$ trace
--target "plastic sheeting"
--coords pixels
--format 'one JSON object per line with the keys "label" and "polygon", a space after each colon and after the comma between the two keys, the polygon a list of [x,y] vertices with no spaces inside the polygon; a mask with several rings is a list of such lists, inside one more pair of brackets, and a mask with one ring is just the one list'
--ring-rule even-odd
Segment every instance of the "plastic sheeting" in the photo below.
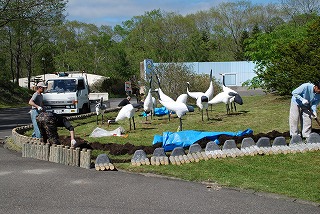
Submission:
{"label": "plastic sheeting", "polygon": [[239,136],[242,136],[254,133],[251,129],[247,129],[243,131],[233,132],[206,132],[190,130],[183,131],[177,132],[163,132],[163,136],[157,135],[154,136],[153,144],[159,143],[160,142],[165,151],[171,151],[176,147],[187,147],[199,140],[206,138],[219,144],[219,143],[218,139],[220,135]]}
{"label": "plastic sheeting", "polygon": [[124,133],[124,128],[120,126],[116,129],[111,131],[108,131],[98,127],[94,129],[92,133],[91,133],[89,137],[99,137],[116,136],[122,136],[122,133]]}
{"label": "plastic sheeting", "polygon": [[[161,116],[169,114],[169,110],[164,107],[159,107],[161,108],[155,108],[154,110],[154,114],[157,116]],[[145,117],[148,115],[144,112],[143,111],[141,115],[144,117]],[[174,113],[173,111],[172,113]]]}

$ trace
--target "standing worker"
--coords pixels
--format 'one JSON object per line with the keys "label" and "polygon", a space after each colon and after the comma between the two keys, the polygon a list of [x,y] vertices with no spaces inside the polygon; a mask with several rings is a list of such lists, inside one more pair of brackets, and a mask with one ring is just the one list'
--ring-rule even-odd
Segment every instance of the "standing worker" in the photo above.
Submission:
{"label": "standing worker", "polygon": [[29,101],[29,105],[33,106],[32,107],[31,111],[30,111],[32,123],[33,125],[34,131],[32,135],[32,137],[39,138],[41,138],[41,134],[37,124],[36,118],[39,114],[39,113],[43,111],[43,97],[42,92],[43,94],[46,87],[47,89],[47,87],[43,82],[39,82],[37,85],[37,89],[35,93],[34,93]]}
{"label": "standing worker", "polygon": [[41,112],[36,119],[37,121],[40,132],[43,137],[43,142],[46,143],[55,144],[60,145],[59,137],[57,127],[64,127],[68,130],[70,131],[71,142],[71,146],[75,146],[76,142],[74,136],[74,128],[70,123],[68,119],[60,115],[50,112]]}
{"label": "standing worker", "polygon": [[298,124],[300,119],[301,129],[301,133],[302,137],[307,139],[311,133],[312,127],[312,118],[317,119],[317,106],[320,101],[320,81],[315,82],[314,84],[310,83],[305,83],[301,85],[297,88],[292,91],[292,95],[290,110],[289,120],[290,132],[290,136],[296,135],[300,135]]}

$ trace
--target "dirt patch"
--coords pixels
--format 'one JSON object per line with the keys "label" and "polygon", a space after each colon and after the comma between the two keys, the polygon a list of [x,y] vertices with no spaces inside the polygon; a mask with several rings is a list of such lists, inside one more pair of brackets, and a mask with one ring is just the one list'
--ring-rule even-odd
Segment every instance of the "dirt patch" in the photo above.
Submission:
{"label": "dirt patch", "polygon": [[[140,149],[144,150],[148,154],[152,154],[155,148],[161,147],[160,143],[155,145],[147,146],[136,146],[130,143],[123,144],[111,143],[102,144],[98,142],[88,142],[81,138],[77,137],[76,138],[77,143],[76,147],[91,149],[98,150],[109,151],[110,154],[115,155],[121,155],[130,154],[128,155],[134,154],[135,151]],[[289,137],[289,132],[285,132],[281,133],[275,130],[268,133],[261,133],[254,135],[252,134],[239,137],[234,137],[226,135],[222,135],[218,138],[222,145],[227,140],[232,139],[236,141],[236,144],[241,144],[243,138],[248,137],[252,137],[255,142],[261,137],[267,137],[272,140],[279,136],[283,136],[287,138]],[[60,139],[63,145],[67,145],[70,146],[70,137],[61,136]],[[204,138],[204,139],[198,141],[202,148],[204,148],[209,140]]]}
{"label": "dirt patch", "polygon": [[[76,137],[77,145],[75,145],[81,149],[85,148],[95,150],[108,151],[108,154],[115,155],[115,156],[120,155],[127,155],[125,154],[133,155],[136,150],[141,150],[145,151],[147,155],[153,154],[154,150],[162,146],[161,143],[149,146],[136,146],[130,143],[123,144],[111,143],[102,144],[98,142],[88,142],[81,138]],[[289,140],[290,136],[289,131],[285,132],[279,132],[275,130],[267,133],[251,134],[239,137],[236,137],[224,135],[220,135],[218,139],[222,146],[224,142],[231,139],[235,140],[236,144],[240,146],[242,142],[243,138],[250,137],[256,142],[257,142],[259,138],[264,137],[268,137],[272,141],[277,137],[282,136]],[[70,146],[70,137],[60,136],[60,141],[63,145]],[[205,138],[196,142],[204,149],[206,145],[210,140]],[[130,160],[126,159],[119,159],[113,162],[130,162]],[[320,133],[320,129],[313,129],[312,132]]]}
{"label": "dirt patch", "polygon": [[[161,143],[149,146],[136,146],[130,143],[120,144],[114,143],[110,143],[102,144],[98,142],[88,142],[83,139],[79,137],[74,138],[77,142],[78,143],[74,146],[79,148],[81,149],[85,148],[95,150],[108,151],[108,154],[115,155],[115,156],[120,155],[127,155],[125,154],[133,155],[136,150],[140,150],[140,149],[146,152],[146,154],[152,154],[156,147],[157,148],[162,146]],[[60,140],[61,144],[66,146],[70,146],[70,137],[60,136]]]}

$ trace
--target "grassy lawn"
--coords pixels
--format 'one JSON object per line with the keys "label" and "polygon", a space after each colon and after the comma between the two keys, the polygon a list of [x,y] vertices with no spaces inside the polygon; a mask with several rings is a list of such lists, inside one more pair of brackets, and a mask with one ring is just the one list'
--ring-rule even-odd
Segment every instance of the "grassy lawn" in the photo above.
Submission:
{"label": "grassy lawn", "polygon": [[[320,202],[320,151],[314,152],[280,155],[244,157],[204,160],[197,163],[192,163],[180,165],[142,166],[138,167],[132,166],[128,163],[116,163],[116,168],[135,172],[148,173],[146,172],[170,176],[192,181],[216,182],[220,185],[250,189],[286,195],[316,202]],[[209,113],[210,120],[201,121],[201,113],[197,108],[194,113],[189,113],[183,117],[183,130],[224,131],[231,131],[233,132],[242,131],[248,128],[253,130],[254,134],[270,132],[274,130],[281,132],[285,132],[289,130],[288,121],[290,98],[286,98],[270,95],[264,96],[255,96],[243,97],[245,105],[237,106],[238,114],[226,115],[225,104],[214,105],[212,109]],[[174,116],[169,122],[167,116],[157,117],[152,120],[148,119],[148,124],[144,117],[139,117],[140,112],[138,112],[135,118],[137,130],[127,131],[128,138],[116,137],[110,137],[94,138],[88,137],[97,126],[95,122],[96,118],[95,116],[82,120],[72,121],[76,131],[76,135],[90,142],[113,143],[121,144],[130,143],[136,145],[152,145],[154,135],[161,135],[166,131],[176,132],[179,125],[179,120]],[[108,130],[113,130],[121,125],[125,130],[129,130],[129,124],[127,120],[122,120],[118,124],[106,125],[99,125],[99,127]],[[105,114],[106,120],[116,117],[117,113],[114,112]],[[117,158],[132,158],[128,155],[117,157],[110,155],[110,159]],[[68,135],[67,130],[59,129],[60,135]],[[103,151],[94,151],[96,155]],[[314,128],[319,128],[315,123]]]}
{"label": "grassy lawn", "polygon": [[[266,133],[275,130],[282,132],[288,131],[289,99],[285,99],[277,96],[268,95],[266,96],[256,96],[244,97],[244,105],[241,106],[237,105],[238,112],[227,116],[224,104],[214,105],[211,112],[211,109],[209,105],[209,122],[204,114],[204,121],[201,121],[201,112],[195,107],[195,112],[189,113],[183,117],[183,130],[214,131],[228,131],[235,132],[244,130],[250,127],[254,132],[254,134],[261,133]],[[128,120],[123,120],[116,124],[112,124],[108,127],[106,124],[102,125],[98,125],[98,127],[108,130],[113,130],[122,125],[129,137],[125,138],[114,137],[106,138],[90,138],[89,136],[96,127],[96,115],[83,120],[78,120],[72,122],[76,129],[77,135],[85,139],[90,142],[94,141],[101,142],[115,142],[121,144],[129,142],[136,145],[151,145],[154,135],[162,135],[164,131],[176,132],[179,126],[179,120],[174,114],[170,122],[168,116],[156,117],[151,120],[149,116],[147,123],[145,118],[137,116],[141,113],[141,111],[136,113],[135,119],[136,125],[136,130],[129,131],[129,124]],[[106,114],[105,115],[105,120],[115,118],[118,112],[111,112]],[[63,133],[67,134],[67,131],[61,130]]]}

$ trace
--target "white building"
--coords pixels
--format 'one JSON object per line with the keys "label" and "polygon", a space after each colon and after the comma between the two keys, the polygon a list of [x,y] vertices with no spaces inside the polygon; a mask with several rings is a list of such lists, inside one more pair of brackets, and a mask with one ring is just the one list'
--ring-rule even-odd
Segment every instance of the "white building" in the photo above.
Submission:
{"label": "white building", "polygon": [[[210,74],[211,69],[214,78],[218,81],[222,82],[222,78],[221,73],[225,73],[225,82],[227,86],[234,86],[241,87],[244,82],[251,79],[256,76],[254,71],[256,67],[255,63],[251,61],[234,61],[230,62],[183,62],[182,64],[190,68],[194,73],[199,74]],[[159,65],[162,63],[153,63],[154,67]]]}
{"label": "white building", "polygon": [[[45,74],[45,76],[43,75],[32,76],[31,79],[30,88],[32,89],[36,84],[36,83],[35,79],[46,80],[54,78],[57,78],[57,75],[55,74]],[[83,75],[87,75],[87,78],[89,86],[90,86],[102,78],[108,78],[100,75],[90,74],[83,73],[85,74]],[[28,79],[26,78],[20,78],[19,81],[19,86],[27,88],[28,86]],[[81,72],[77,72],[80,74],[81,74]]]}

